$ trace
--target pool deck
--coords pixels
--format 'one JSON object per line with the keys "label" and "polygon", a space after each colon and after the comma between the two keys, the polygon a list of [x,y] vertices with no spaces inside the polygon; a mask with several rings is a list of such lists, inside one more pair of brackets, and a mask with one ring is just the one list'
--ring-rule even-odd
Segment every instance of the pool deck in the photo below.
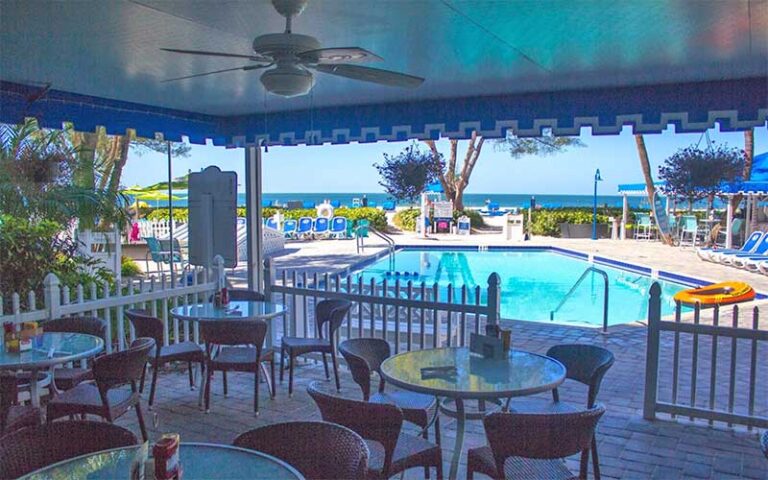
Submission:
{"label": "pool deck", "polygon": [[[685,418],[672,419],[665,415],[652,422],[642,418],[647,328],[637,323],[612,327],[607,335],[594,328],[509,320],[515,348],[542,353],[554,345],[564,343],[588,343],[606,347],[616,355],[616,361],[605,377],[599,398],[608,408],[597,430],[603,478],[706,478],[719,479],[742,478],[766,479],[768,462],[759,451],[757,431],[728,427],[720,423],[709,426],[703,421],[690,422]],[[231,442],[238,433],[269,423],[293,420],[319,419],[318,410],[305,391],[308,381],[322,378],[322,367],[310,362],[296,373],[296,395],[289,399],[285,383],[278,387],[276,400],[271,400],[262,392],[262,412],[257,418],[252,412],[253,376],[231,373],[229,397],[222,396],[220,375],[215,378],[211,413],[205,414],[197,407],[197,394],[188,390],[185,370],[172,368],[164,371],[159,379],[156,409],[158,425],[149,427],[152,439],[164,432],[180,432],[183,441]],[[667,247],[654,242],[569,240],[538,238],[522,244],[505,242],[500,235],[442,236],[435,240],[423,240],[409,234],[394,235],[400,245],[507,245],[554,246],[594,254],[713,281],[742,280],[749,282],[759,291],[768,292],[768,277],[701,261],[692,249]],[[319,272],[335,271],[349,267],[363,258],[355,252],[355,241],[320,241],[288,243],[286,252],[272,259],[276,270],[306,269]],[[454,420],[443,416],[443,456],[447,468],[456,432]],[[586,391],[582,386],[567,381],[561,390],[562,398],[578,403],[584,402]],[[465,449],[486,443],[480,422],[469,422]],[[342,394],[359,396],[359,389],[353,384],[346,368],[342,367]],[[711,361],[710,344],[701,343],[700,368],[706,369]],[[756,413],[768,415],[768,399],[762,390],[757,398]],[[671,337],[663,338],[662,363],[669,366]],[[740,379],[736,399],[738,405],[744,405],[747,394]],[[135,416],[130,412],[117,422],[135,429]],[[365,256],[386,251],[372,239]],[[232,279],[241,286],[244,282],[244,265],[240,265]],[[759,352],[759,365],[768,365],[768,350]],[[424,478],[420,469],[408,471],[406,478]],[[570,457],[567,464],[576,472],[579,459]],[[749,349],[739,349],[739,360],[748,360]],[[681,376],[681,389],[690,385],[686,376]],[[690,346],[684,346],[683,356],[690,359]],[[660,390],[660,399],[669,394],[668,387]],[[465,455],[458,478],[464,478]]]}

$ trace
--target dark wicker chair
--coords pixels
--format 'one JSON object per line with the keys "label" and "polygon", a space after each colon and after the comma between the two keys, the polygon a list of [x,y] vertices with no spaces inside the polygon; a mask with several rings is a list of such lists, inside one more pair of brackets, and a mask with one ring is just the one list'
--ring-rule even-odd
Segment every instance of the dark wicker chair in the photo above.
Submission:
{"label": "dark wicker chair", "polygon": [[[156,345],[152,338],[138,338],[133,342],[128,350],[108,354],[95,359],[93,369],[95,383],[82,383],[52,399],[47,405],[47,419],[49,423],[56,419],[64,416],[93,414],[104,418],[110,423],[124,414],[133,407],[135,408],[143,440],[148,438],[141,408],[138,386],[144,367]],[[130,384],[130,390],[119,387]]]}
{"label": "dark wicker chair", "polygon": [[[261,293],[253,290],[243,289],[230,289],[228,290],[230,301],[254,301],[261,302],[266,301],[266,297]],[[223,378],[224,390],[225,396],[228,392],[227,377],[227,371],[222,371]],[[208,301],[213,301],[213,295]],[[274,381],[273,383],[273,389],[274,387]]]}
{"label": "dark wicker chair", "polygon": [[[481,473],[495,479],[540,478],[555,479],[572,479],[574,476],[561,459],[582,452],[579,477],[586,480],[588,471],[588,453],[598,421],[605,412],[605,408],[601,404],[590,409],[571,413],[531,414],[496,412],[486,415],[483,421],[489,445],[468,450],[467,463],[467,479],[472,480],[475,472]],[[599,473],[595,472],[595,480],[600,478]]]}
{"label": "dark wicker chair", "polygon": [[763,452],[765,457],[768,458],[768,431],[765,431],[761,437],[761,448]]}
{"label": "dark wicker chair", "polygon": [[[81,333],[95,336],[100,338],[106,342],[107,327],[105,322],[99,318],[87,316],[76,316],[72,317],[64,317],[48,321],[42,324],[44,331],[49,332]],[[59,390],[69,390],[84,381],[93,379],[91,368],[67,367],[63,367],[54,369],[54,377],[55,387]]]}
{"label": "dark wicker chair", "polygon": [[78,456],[113,448],[127,447],[138,444],[138,439],[132,432],[122,427],[103,422],[89,421],[60,421],[16,431],[0,438],[0,478],[16,478],[49,465]]}
{"label": "dark wicker chair", "polygon": [[317,382],[312,382],[308,387],[308,392],[318,406],[324,420],[346,426],[365,439],[371,454],[369,460],[369,475],[375,478],[386,478],[414,467],[425,467],[425,477],[429,477],[429,467],[435,467],[438,480],[442,479],[442,456],[440,447],[420,437],[401,432],[403,420],[402,410],[393,405],[372,403],[333,396],[321,391]]}
{"label": "dark wicker chair", "polygon": [[0,436],[24,427],[39,425],[41,420],[41,414],[40,410],[34,407],[26,405],[19,405],[18,400],[18,379],[14,373],[0,371]]}
{"label": "dark wicker chair", "polygon": [[[566,378],[582,383],[588,387],[586,408],[591,408],[595,405],[603,377],[613,364],[615,360],[614,355],[608,350],[598,346],[582,344],[565,344],[553,346],[545,354],[559,361],[566,367]],[[560,401],[558,388],[552,390],[553,402],[518,401],[511,404],[512,410],[524,413],[538,412],[543,413],[564,413],[577,411],[581,409],[569,403]],[[594,472],[596,476],[600,476],[599,458],[596,437],[592,442],[591,448]]]}
{"label": "dark wicker chair", "polygon": [[[196,343],[189,341],[176,343],[164,346],[164,327],[161,320],[153,316],[148,311],[135,309],[124,312],[134,327],[136,337],[153,338],[158,347],[149,358],[152,369],[152,376],[148,406],[153,406],[156,390],[158,372],[164,364],[172,362],[187,362],[190,388],[194,388],[194,377],[192,367],[192,363],[199,363],[202,370],[205,367],[205,355],[203,349]],[[139,392],[143,392],[146,374],[146,364],[142,372]]]}
{"label": "dark wicker chair", "polygon": [[[381,373],[381,363],[391,355],[390,345],[386,340],[375,338],[358,338],[344,341],[339,346],[339,351],[345,359],[352,374],[353,379],[361,388],[364,400],[376,403],[384,403],[397,405],[403,412],[405,421],[413,423],[424,429],[423,437],[428,440],[427,429],[433,409],[438,407],[434,396],[405,391],[384,392],[386,383]],[[377,372],[379,379],[378,392],[371,394],[372,372]],[[441,445],[439,416],[435,420],[434,429],[436,444]]]}
{"label": "dark wicker chair", "polygon": [[[284,361],[287,355],[289,359],[289,397],[293,392],[294,364],[295,357],[314,352],[322,354],[326,377],[330,379],[326,354],[330,354],[332,360],[337,391],[341,389],[338,372],[338,364],[336,356],[335,333],[341,326],[352,305],[349,301],[340,299],[318,301],[315,308],[315,319],[317,338],[283,337],[281,347],[281,356],[280,381],[283,382]],[[323,331],[327,323],[327,332]]]}
{"label": "dark wicker chair", "polygon": [[[219,320],[210,322],[201,322],[201,333],[206,343],[206,360],[207,380],[205,384],[205,407],[208,412],[210,408],[210,391],[213,372],[218,370],[223,372],[230,371],[251,372],[255,374],[254,398],[254,410],[258,415],[259,409],[259,391],[261,366],[262,362],[269,362],[271,380],[274,387],[275,373],[274,351],[270,350],[264,350],[264,342],[268,327],[266,322],[259,320]],[[217,352],[214,347],[222,347],[229,346],[229,348],[219,348]],[[236,345],[248,345],[250,346],[232,347]],[[274,398],[275,388],[272,392]]]}
{"label": "dark wicker chair", "polygon": [[308,480],[345,479],[366,479],[369,453],[367,445],[359,435],[347,428],[336,424],[324,422],[288,422],[269,425],[251,430],[240,435],[232,442],[235,446],[259,451],[273,456],[284,461],[295,468]]}

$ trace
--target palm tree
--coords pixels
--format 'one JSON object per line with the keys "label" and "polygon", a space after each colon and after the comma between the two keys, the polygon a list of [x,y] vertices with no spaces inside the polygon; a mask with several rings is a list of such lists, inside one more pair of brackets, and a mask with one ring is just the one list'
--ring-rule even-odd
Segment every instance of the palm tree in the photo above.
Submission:
{"label": "palm tree", "polygon": [[[641,134],[634,134],[635,140],[641,167],[643,173],[646,186],[647,197],[651,205],[653,206],[656,192],[649,159],[643,135]],[[670,245],[674,244],[671,238],[666,232],[659,231],[663,243]]]}

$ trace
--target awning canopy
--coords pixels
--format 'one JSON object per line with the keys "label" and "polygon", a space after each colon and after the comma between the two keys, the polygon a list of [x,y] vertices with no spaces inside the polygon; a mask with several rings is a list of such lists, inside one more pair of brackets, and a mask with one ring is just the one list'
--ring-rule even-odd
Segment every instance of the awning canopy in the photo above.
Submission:
{"label": "awning canopy", "polygon": [[418,89],[399,89],[316,73],[317,84],[310,95],[288,99],[266,93],[259,80],[261,70],[232,72],[169,83],[165,79],[248,65],[248,60],[173,54],[160,48],[192,49],[247,54],[254,36],[283,31],[283,20],[268,1],[235,2],[132,0],[101,2],[37,2],[5,0],[0,21],[0,122],[14,123],[32,115],[49,128],[71,121],[78,130],[91,131],[101,125],[114,135],[134,128],[141,137],[160,135],[176,142],[186,135],[193,144],[211,139],[216,145],[334,143],[449,137],[467,138],[474,129],[486,137],[501,137],[510,129],[519,136],[539,135],[546,128],[558,135],[577,135],[584,126],[596,134],[618,134],[626,124],[639,133],[658,133],[671,124],[680,132],[702,131],[719,123],[722,130],[736,130],[766,124],[768,117],[768,3],[754,1],[714,2],[703,8],[697,0],[627,2],[554,0],[550,2],[482,2],[459,0],[398,2],[397,9],[379,0],[310,1],[304,12],[293,20],[293,32],[315,36],[324,47],[356,45],[372,51],[386,59],[372,66],[411,73],[428,79]]}
{"label": "awning canopy", "polygon": [[[620,194],[633,195],[647,195],[646,184],[644,183],[633,183],[631,184],[622,184],[618,185],[618,191]],[[666,182],[661,181],[657,182],[654,182],[653,185],[658,188],[666,184],[664,183]]]}

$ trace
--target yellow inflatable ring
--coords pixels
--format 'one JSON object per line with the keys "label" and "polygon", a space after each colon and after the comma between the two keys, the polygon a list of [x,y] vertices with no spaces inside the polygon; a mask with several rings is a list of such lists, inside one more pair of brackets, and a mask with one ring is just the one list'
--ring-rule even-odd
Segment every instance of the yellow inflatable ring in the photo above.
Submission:
{"label": "yellow inflatable ring", "polygon": [[673,299],[687,306],[693,306],[698,303],[701,307],[711,307],[715,305],[726,305],[753,300],[756,294],[754,290],[749,284],[742,282],[722,282],[698,288],[681,291],[674,295]]}

